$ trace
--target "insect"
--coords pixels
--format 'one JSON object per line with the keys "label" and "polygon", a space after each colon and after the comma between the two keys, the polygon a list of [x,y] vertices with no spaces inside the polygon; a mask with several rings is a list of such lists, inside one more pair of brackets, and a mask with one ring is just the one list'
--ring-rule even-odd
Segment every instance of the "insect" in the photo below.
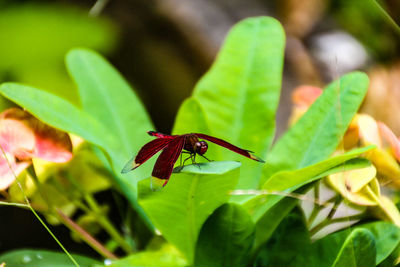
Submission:
{"label": "insect", "polygon": [[182,153],[187,153],[191,156],[186,159],[183,164],[190,158],[194,163],[195,161],[196,153],[208,160],[204,155],[208,149],[208,145],[206,141],[200,141],[199,138],[203,139],[224,147],[239,154],[259,162],[264,162],[263,160],[252,154],[253,152],[248,150],[242,149],[231,144],[223,140],[204,134],[198,133],[194,133],[179,135],[168,135],[153,131],[149,131],[148,134],[157,138],[144,145],[139,151],[137,155],[128,162],[123,169],[121,173],[125,173],[135,169],[145,162],[162,149],[163,150],[156,162],[153,169],[152,176],[160,179],[165,180],[163,187],[167,184],[176,162],[181,154]]}

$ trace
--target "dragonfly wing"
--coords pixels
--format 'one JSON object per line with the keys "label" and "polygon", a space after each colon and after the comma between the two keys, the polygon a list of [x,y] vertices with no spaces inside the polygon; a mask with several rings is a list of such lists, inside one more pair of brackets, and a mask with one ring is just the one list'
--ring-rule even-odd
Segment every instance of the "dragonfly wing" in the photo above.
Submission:
{"label": "dragonfly wing", "polygon": [[137,155],[127,162],[125,166],[122,171],[122,173],[125,173],[135,169],[149,159],[155,154],[167,146],[173,139],[166,139],[158,138],[156,139],[151,141],[143,146],[139,151]]}
{"label": "dragonfly wing", "polygon": [[151,136],[153,136],[159,138],[173,139],[177,137],[176,136],[168,135],[161,133],[153,131],[148,131],[147,133]]}
{"label": "dragonfly wing", "polygon": [[227,142],[221,139],[210,136],[205,134],[195,133],[195,135],[199,138],[204,139],[221,146],[226,148],[239,154],[259,162],[265,162],[265,161],[251,153],[251,151],[243,149],[242,149]]}
{"label": "dragonfly wing", "polygon": [[156,162],[152,174],[153,176],[160,179],[165,180],[164,187],[168,181],[173,170],[174,165],[181,153],[185,143],[186,137],[185,135],[181,135],[171,140],[161,153]]}

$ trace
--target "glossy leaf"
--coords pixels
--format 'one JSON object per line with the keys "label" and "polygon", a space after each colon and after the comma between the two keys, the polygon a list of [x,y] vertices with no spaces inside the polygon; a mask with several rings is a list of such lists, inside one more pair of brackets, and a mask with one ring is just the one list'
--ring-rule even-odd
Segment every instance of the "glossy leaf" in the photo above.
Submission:
{"label": "glossy leaf", "polygon": [[[202,79],[196,85],[191,101],[185,102],[176,120],[174,132],[178,134],[192,132],[192,128],[204,129],[205,133],[225,140],[240,147],[251,150],[261,157],[265,155],[274,135],[275,127],[275,116],[280,94],[284,45],[284,33],[280,24],[275,19],[264,17],[258,17],[244,20],[236,25],[229,33],[215,63]],[[259,163],[249,161],[215,146],[210,146],[209,150],[220,150],[213,160],[241,160],[243,164],[238,188],[254,188],[258,183],[261,167]],[[204,114],[192,115],[183,115],[184,111],[194,113],[199,105]],[[197,117],[199,120],[190,120]]]}
{"label": "glossy leaf", "polygon": [[371,267],[375,266],[376,251],[375,242],[374,238],[371,232],[365,229],[356,229],[349,235],[340,250],[332,266],[335,267],[347,266],[349,267],[353,266],[366,267],[371,266]]}
{"label": "glossy leaf", "polygon": [[[111,161],[111,165],[115,174],[115,178],[125,195],[144,218],[146,217],[137,203],[137,179],[133,178],[145,177],[146,167],[144,166],[139,170],[124,176],[120,175],[120,170],[125,163],[132,155],[121,149],[121,144],[118,138],[109,128],[104,126],[102,122],[68,102],[53,94],[31,87],[13,83],[6,83],[0,86],[0,92],[7,98],[21,106],[38,118],[44,122],[54,127],[80,136],[89,142],[98,146],[105,150]],[[136,144],[143,145],[143,140]],[[145,131],[142,136],[146,136]]]}
{"label": "glossy leaf", "polygon": [[212,161],[214,162],[185,165],[183,168],[179,167],[175,168],[173,172],[176,173],[185,173],[206,174],[223,174],[233,169],[235,169],[241,166],[241,162],[231,161]]}
{"label": "glossy leaf", "polygon": [[[345,265],[337,265],[338,266],[374,266],[379,264],[391,254],[396,248],[400,241],[400,228],[390,223],[384,222],[374,222],[354,227],[352,232],[347,229],[327,236],[315,242],[311,246],[304,249],[293,261],[293,266],[304,266],[305,263],[308,266],[332,266],[334,262],[341,262]],[[368,235],[372,236],[374,251],[369,250],[370,252],[362,253],[357,256],[357,249],[359,252],[363,249],[368,250],[368,247],[372,248],[371,239]],[[351,250],[353,245],[353,251],[349,253],[344,250]],[[351,264],[347,265],[352,261],[358,265]],[[373,256],[373,262],[371,263],[371,256]],[[351,254],[356,255],[353,259]],[[359,261],[368,261],[363,263]],[[350,241],[354,244],[349,243]]]}
{"label": "glossy leaf", "polygon": [[114,267],[184,267],[188,266],[186,261],[175,248],[170,245],[164,245],[158,250],[147,250],[139,252],[121,259],[113,262],[107,266]]}
{"label": "glossy leaf", "polygon": [[368,86],[368,77],[363,73],[357,72],[345,75],[337,81],[330,84],[321,95],[301,118],[286,133],[276,144],[269,153],[268,155],[261,180],[262,185],[274,174],[280,171],[288,171],[303,168],[325,159],[330,156],[338,146],[346,130],[359,107],[366,93]]}
{"label": "glossy leaf", "polygon": [[[302,191],[296,193],[304,193],[308,187],[301,188],[299,187],[305,184],[299,184],[299,185],[283,191],[268,189],[273,192],[277,192],[279,194],[269,195],[260,195],[247,202],[244,206],[252,215],[253,219],[256,223],[256,236],[254,248],[255,250],[269,239],[273,232],[282,220],[292,209],[297,204],[297,199],[293,197],[285,197],[285,195],[298,189]],[[293,173],[293,177],[304,177],[308,177],[309,182],[317,180],[330,174],[363,167],[370,164],[368,161],[361,159],[353,159],[331,168],[325,170],[313,176],[309,172],[306,176],[307,168],[292,172],[286,172],[289,173]],[[277,173],[276,176],[282,180],[287,179]]]}
{"label": "glossy leaf", "polygon": [[19,105],[44,122],[54,127],[80,136],[90,142],[106,149],[111,146],[117,145],[117,142],[110,132],[101,124],[89,115],[70,103],[55,95],[32,87],[13,83],[5,83],[0,86],[0,91],[2,95]]}
{"label": "glossy leaf", "polygon": [[248,214],[243,208],[236,204],[228,203],[218,208],[207,220],[202,227],[196,246],[194,266],[199,267],[225,266],[230,267],[241,266],[245,266],[249,258],[249,254],[254,238],[254,224]]}
{"label": "glossy leaf", "polygon": [[66,61],[67,67],[72,77],[77,84],[83,110],[89,114],[98,121],[102,123],[105,128],[110,129],[112,134],[118,141],[115,146],[111,147],[109,153],[112,159],[117,181],[121,189],[132,202],[140,212],[140,207],[136,206],[137,190],[137,182],[149,175],[156,157],[133,172],[121,176],[120,172],[128,160],[132,158],[140,149],[146,143],[153,139],[145,133],[154,128],[147,112],[134,91],[114,67],[98,54],[93,51],[82,49],[74,49],[67,54]]}
{"label": "glossy leaf", "polygon": [[268,242],[264,245],[262,247],[258,253],[258,257],[256,260],[256,266],[285,266],[290,264],[295,256],[299,253],[301,253],[304,248],[311,245],[310,237],[302,211],[298,208],[293,210],[290,214],[285,214],[285,218],[281,221],[279,225]]}
{"label": "glossy leaf", "polygon": [[376,168],[372,165],[363,168],[345,171],[329,175],[327,181],[332,188],[339,193],[346,199],[353,203],[356,203],[357,205],[374,206],[378,205],[380,195],[379,184],[376,177]]}
{"label": "glossy leaf", "polygon": [[376,264],[378,264],[388,257],[396,248],[400,243],[400,228],[392,223],[380,221],[361,225],[360,224],[359,228],[366,229],[370,231],[374,236],[376,247],[377,254],[376,257]]}
{"label": "glossy leaf", "polygon": [[236,186],[239,174],[238,165],[233,165],[231,169],[221,173],[217,163],[211,162],[211,166],[217,164],[216,174],[211,174],[205,169],[204,173],[186,173],[173,173],[167,185],[159,191],[154,192],[150,188],[150,178],[139,182],[139,202],[155,226],[169,242],[175,245],[188,259],[189,263],[193,261],[194,249],[198,234],[202,225],[209,215],[218,207],[226,202],[229,198],[229,193]]}
{"label": "glossy leaf", "polygon": [[[346,169],[353,169],[369,165],[369,162],[364,160],[350,161],[341,166],[340,164],[355,158],[369,150],[375,148],[372,146],[352,150],[343,154],[339,155],[333,157],[310,166],[297,170],[280,172],[276,174],[264,183],[262,189],[274,192],[290,193],[306,184],[321,178],[331,173],[334,173],[342,171]],[[264,213],[281,199],[285,196],[267,196],[256,196],[244,204],[252,215],[254,221],[257,221]]]}
{"label": "glossy leaf", "polygon": [[[105,128],[112,129],[112,134],[119,140],[118,146],[113,149],[126,159],[115,166],[118,170],[122,168],[126,162],[130,158],[147,142],[152,139],[145,133],[154,128],[147,113],[143,105],[132,89],[119,73],[103,58],[98,54],[92,51],[83,49],[74,49],[67,54],[66,61],[67,67],[72,77],[77,84],[83,110],[89,114],[98,121],[102,123]],[[151,169],[144,167],[131,174],[134,177],[141,177]]]}
{"label": "glossy leaf", "polygon": [[[61,252],[55,252],[43,250],[16,250],[7,252],[0,255],[0,263],[5,262],[6,266],[19,267],[55,267],[53,266],[62,267],[74,267],[76,266],[66,254]],[[101,262],[87,257],[73,254],[73,257],[81,267],[92,267],[96,264],[100,264]]]}

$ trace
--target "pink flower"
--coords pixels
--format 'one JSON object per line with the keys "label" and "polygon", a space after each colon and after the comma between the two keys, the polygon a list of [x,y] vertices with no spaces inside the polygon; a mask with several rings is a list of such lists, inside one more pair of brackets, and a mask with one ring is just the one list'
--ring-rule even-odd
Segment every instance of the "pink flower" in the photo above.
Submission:
{"label": "pink flower", "polygon": [[18,108],[11,108],[0,113],[0,145],[2,150],[0,154],[0,190],[4,190],[10,186],[18,175],[31,164],[31,159],[35,157],[48,161],[60,163],[69,161],[72,157],[72,144],[68,134],[44,124],[27,112]]}

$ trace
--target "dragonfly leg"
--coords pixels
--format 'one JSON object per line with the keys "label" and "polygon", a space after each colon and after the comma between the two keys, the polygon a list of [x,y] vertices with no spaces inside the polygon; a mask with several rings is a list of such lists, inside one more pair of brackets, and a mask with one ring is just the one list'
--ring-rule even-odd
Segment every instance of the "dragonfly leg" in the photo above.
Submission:
{"label": "dragonfly leg", "polygon": [[214,161],[209,159],[203,155],[199,155],[202,157],[206,159],[207,161],[211,162]]}
{"label": "dragonfly leg", "polygon": [[192,164],[194,164],[198,166],[200,170],[200,164],[195,161],[196,153],[192,153],[194,154],[191,154],[191,158],[193,156],[192,160]]}

